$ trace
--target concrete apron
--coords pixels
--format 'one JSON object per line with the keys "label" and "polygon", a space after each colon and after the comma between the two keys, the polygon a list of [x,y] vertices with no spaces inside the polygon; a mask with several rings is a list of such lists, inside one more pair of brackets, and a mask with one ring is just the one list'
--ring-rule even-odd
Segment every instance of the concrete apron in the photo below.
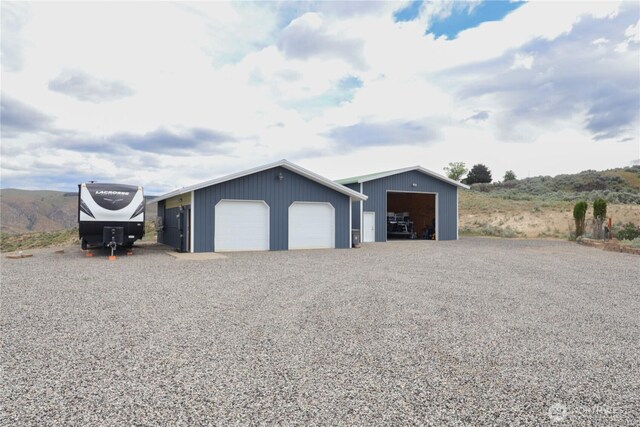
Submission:
{"label": "concrete apron", "polygon": [[228,257],[222,254],[212,252],[192,253],[183,253],[170,251],[164,252],[178,260],[187,260],[194,261],[211,260],[224,259]]}

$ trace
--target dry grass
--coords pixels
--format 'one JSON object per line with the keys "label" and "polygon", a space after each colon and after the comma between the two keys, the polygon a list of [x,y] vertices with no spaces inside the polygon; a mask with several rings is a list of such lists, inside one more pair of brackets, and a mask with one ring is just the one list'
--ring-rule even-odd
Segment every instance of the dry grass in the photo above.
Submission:
{"label": "dry grass", "polygon": [[0,252],[11,252],[15,251],[56,246],[67,246],[78,242],[78,231],[76,227],[75,229],[54,231],[52,232],[38,232],[13,235],[2,233],[0,237]]}
{"label": "dry grass", "polygon": [[[0,238],[0,252],[12,252],[14,251],[49,247],[56,246],[66,246],[79,243],[78,228],[54,231],[50,232],[39,232],[16,234],[1,233]],[[142,240],[145,241],[156,241],[155,225],[153,221],[145,221],[145,235]]]}
{"label": "dry grass", "polygon": [[635,189],[640,191],[640,175],[636,172],[629,170],[613,170],[609,171],[604,171],[602,175],[609,176],[618,176],[622,178],[629,186]]}
{"label": "dry grass", "polygon": [[[572,214],[574,202],[560,201],[526,200],[509,200],[498,197],[493,197],[486,193],[470,191],[461,191],[459,198],[460,220],[460,233],[464,235],[492,235],[504,237],[523,237],[568,238],[570,232],[574,227]],[[612,217],[614,224],[622,224],[630,222],[638,223],[640,219],[640,205],[608,205],[608,216]],[[591,207],[587,213],[587,219],[593,215]]]}

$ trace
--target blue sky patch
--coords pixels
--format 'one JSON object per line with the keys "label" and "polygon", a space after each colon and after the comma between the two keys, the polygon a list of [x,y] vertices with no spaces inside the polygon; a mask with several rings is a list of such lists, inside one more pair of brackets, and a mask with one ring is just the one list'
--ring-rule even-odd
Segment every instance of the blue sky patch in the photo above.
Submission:
{"label": "blue sky patch", "polygon": [[409,5],[404,8],[399,10],[394,13],[394,18],[395,22],[404,22],[411,21],[417,18],[419,14],[423,1],[419,0],[417,1],[412,1]]}
{"label": "blue sky patch", "polygon": [[357,77],[353,76],[349,76],[342,79],[338,82],[338,88],[341,90],[350,90],[359,88],[363,86],[363,82]]}
{"label": "blue sky patch", "polygon": [[484,1],[479,4],[463,2],[455,4],[451,14],[443,19],[434,21],[428,29],[426,33],[431,33],[437,38],[444,36],[448,39],[455,39],[459,33],[467,29],[474,28],[480,25],[484,22],[501,20],[510,13],[522,6],[526,2],[516,1]]}

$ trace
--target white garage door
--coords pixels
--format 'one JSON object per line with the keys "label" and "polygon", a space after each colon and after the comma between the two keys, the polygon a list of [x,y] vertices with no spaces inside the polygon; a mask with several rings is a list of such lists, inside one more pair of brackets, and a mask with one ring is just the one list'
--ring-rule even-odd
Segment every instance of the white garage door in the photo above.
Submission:
{"label": "white garage door", "polygon": [[333,206],[328,203],[302,202],[294,202],[289,208],[289,249],[335,248],[335,211]]}
{"label": "white garage door", "polygon": [[214,250],[218,252],[227,251],[246,251],[269,250],[269,207],[264,201],[222,200],[215,206]]}

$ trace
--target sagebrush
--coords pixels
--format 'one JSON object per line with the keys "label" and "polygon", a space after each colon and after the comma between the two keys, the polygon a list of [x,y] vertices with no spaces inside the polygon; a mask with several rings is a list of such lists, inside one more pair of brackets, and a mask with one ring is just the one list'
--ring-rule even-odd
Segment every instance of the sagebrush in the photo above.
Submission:
{"label": "sagebrush", "polygon": [[617,232],[616,236],[618,240],[627,240],[632,241],[640,237],[640,226],[636,226],[634,223],[630,222],[624,225],[623,225],[622,229]]}

